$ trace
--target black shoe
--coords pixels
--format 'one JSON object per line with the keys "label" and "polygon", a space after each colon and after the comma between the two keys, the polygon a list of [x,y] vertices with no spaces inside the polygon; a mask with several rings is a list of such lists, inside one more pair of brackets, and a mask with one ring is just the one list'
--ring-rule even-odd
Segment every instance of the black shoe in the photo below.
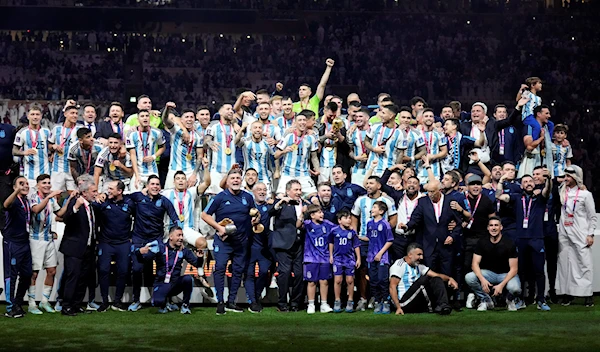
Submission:
{"label": "black shoe", "polygon": [[4,315],[9,318],[20,318],[24,316],[23,311],[22,309],[17,309],[18,306],[16,306],[12,308],[10,312],[6,312]]}
{"label": "black shoe", "polygon": [[62,312],[61,310],[61,315],[68,316],[77,316],[77,314],[74,309],[68,308],[70,309],[67,309],[63,307]]}
{"label": "black shoe", "polygon": [[249,312],[254,313],[260,313],[262,309],[258,303],[256,302],[252,302],[249,307],[248,310]]}
{"label": "black shoe", "polygon": [[593,296],[590,296],[585,298],[585,302],[584,303],[585,307],[594,307],[594,303]]}
{"label": "black shoe", "polygon": [[277,312],[287,313],[289,312],[289,308],[286,306],[278,306],[277,310],[279,311]]}
{"label": "black shoe", "polygon": [[107,303],[102,303],[96,311],[102,313],[107,311],[110,307],[111,306]]}
{"label": "black shoe", "polygon": [[128,308],[128,305],[122,302],[119,302],[112,304],[111,308],[113,311],[126,312]]}
{"label": "black shoe", "polygon": [[221,302],[220,301],[217,305],[216,315],[224,315],[226,314],[225,303]]}
{"label": "black shoe", "polygon": [[79,306],[79,307],[74,308],[73,311],[76,313],[84,313],[87,311],[84,308]]}
{"label": "black shoe", "polygon": [[290,310],[292,312],[299,312],[300,310],[298,306],[292,306]]}
{"label": "black shoe", "polygon": [[232,302],[228,302],[225,307],[225,311],[230,312],[238,313],[242,313],[243,311],[243,309],[238,306],[234,303]]}
{"label": "black shoe", "polygon": [[462,311],[462,306],[460,301],[456,300],[456,302],[455,300],[452,307],[455,311],[460,312]]}
{"label": "black shoe", "polygon": [[571,305],[574,299],[572,296],[566,295],[565,295],[562,300],[561,305],[566,307]]}
{"label": "black shoe", "polygon": [[447,315],[451,314],[452,310],[452,308],[447,304],[442,304],[444,305],[437,306],[434,310],[434,312],[439,314],[442,315]]}

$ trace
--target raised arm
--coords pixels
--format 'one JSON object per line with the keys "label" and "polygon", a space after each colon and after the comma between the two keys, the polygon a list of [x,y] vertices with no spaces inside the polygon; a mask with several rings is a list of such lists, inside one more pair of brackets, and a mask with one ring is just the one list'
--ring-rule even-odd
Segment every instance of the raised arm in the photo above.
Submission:
{"label": "raised arm", "polygon": [[320,101],[323,100],[324,95],[326,86],[327,83],[333,66],[334,66],[335,61],[329,58],[325,61],[327,66],[316,89],[316,95]]}
{"label": "raised arm", "polygon": [[169,129],[173,128],[174,124],[173,119],[174,121],[174,115],[171,110],[177,106],[172,102],[168,102],[165,106],[164,110],[162,114],[162,119],[163,123],[167,129]]}

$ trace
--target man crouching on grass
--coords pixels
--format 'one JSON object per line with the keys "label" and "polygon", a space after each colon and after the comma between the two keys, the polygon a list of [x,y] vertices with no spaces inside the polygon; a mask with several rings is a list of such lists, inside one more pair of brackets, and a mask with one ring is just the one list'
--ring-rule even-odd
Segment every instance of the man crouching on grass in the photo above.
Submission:
{"label": "man crouching on grass", "polygon": [[156,241],[149,243],[145,246],[138,249],[136,252],[140,261],[154,259],[156,263],[156,278],[153,287],[153,306],[159,307],[158,313],[167,313],[167,303],[168,299],[183,292],[183,303],[181,309],[181,314],[191,314],[189,303],[193,287],[193,279],[191,275],[181,275],[182,265],[183,259],[195,267],[202,267],[203,263],[203,257],[198,257],[189,249],[183,247],[183,231],[180,227],[176,226],[169,231],[169,240],[164,246]]}

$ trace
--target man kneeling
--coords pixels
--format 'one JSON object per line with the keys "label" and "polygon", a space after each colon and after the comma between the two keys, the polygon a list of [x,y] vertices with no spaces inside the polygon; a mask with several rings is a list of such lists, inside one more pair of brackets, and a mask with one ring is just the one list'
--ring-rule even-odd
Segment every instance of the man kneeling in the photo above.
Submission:
{"label": "man kneeling", "polygon": [[154,259],[156,264],[156,278],[153,287],[153,296],[152,300],[153,306],[159,307],[159,313],[167,313],[167,303],[170,298],[183,292],[183,303],[181,309],[181,314],[191,314],[189,307],[189,303],[193,287],[193,280],[191,275],[181,275],[182,265],[183,259],[196,268],[203,266],[203,257],[197,256],[189,249],[183,247],[183,232],[181,227],[175,226],[170,229],[168,243],[163,244],[156,241],[149,243],[145,246],[138,249],[136,254],[141,261]]}
{"label": "man kneeling", "polygon": [[407,255],[394,263],[390,269],[390,294],[396,307],[396,315],[407,313],[436,312],[442,315],[446,315],[450,314],[452,310],[449,304],[445,285],[444,283],[456,290],[458,286],[455,280],[448,276],[436,273],[420,263],[423,259],[423,249],[418,243],[411,243],[407,248]]}
{"label": "man kneeling", "polygon": [[494,216],[489,218],[488,225],[489,238],[481,238],[477,244],[474,253],[472,263],[472,271],[465,276],[465,281],[480,300],[477,311],[484,311],[494,308],[494,304],[490,296],[501,296],[505,287],[508,292],[506,296],[507,307],[509,311],[516,311],[521,305],[520,301],[515,304],[515,297],[519,296],[521,292],[521,286],[519,278],[517,274],[518,270],[518,262],[516,246],[509,238],[502,236],[502,226],[500,218]]}

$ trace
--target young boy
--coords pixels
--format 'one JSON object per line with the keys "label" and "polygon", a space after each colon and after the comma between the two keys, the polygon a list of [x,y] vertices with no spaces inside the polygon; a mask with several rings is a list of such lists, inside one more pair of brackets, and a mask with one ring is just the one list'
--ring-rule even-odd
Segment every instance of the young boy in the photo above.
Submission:
{"label": "young boy", "polygon": [[336,225],[324,219],[324,214],[320,206],[312,204],[308,206],[304,219],[311,219],[303,221],[306,232],[304,251],[304,280],[308,282],[307,290],[308,300],[307,314],[315,314],[315,308],[316,283],[319,282],[321,299],[320,313],[329,313],[333,309],[327,304],[328,284],[328,280],[331,279],[331,266],[329,262],[330,254],[329,255],[328,237],[330,232]]}
{"label": "young boy", "polygon": [[390,265],[387,251],[391,247],[393,240],[393,234],[390,223],[383,218],[388,209],[387,204],[381,201],[376,201],[373,205],[371,212],[372,219],[367,223],[367,236],[369,241],[367,259],[371,290],[372,295],[375,301],[375,314],[390,314],[390,305],[387,299],[388,295],[389,279],[389,267]]}
{"label": "young boy", "polygon": [[[541,91],[543,86],[542,80],[538,77],[530,77],[525,80],[525,84],[522,84],[517,96],[517,102],[522,98],[520,97],[525,97],[529,99],[522,109],[522,120],[524,125],[531,127],[533,139],[539,138],[542,128],[535,118],[534,109],[542,104],[542,99],[536,94]],[[552,131],[550,131],[550,135],[552,135]]]}
{"label": "young boy", "polygon": [[554,128],[552,151],[554,162],[554,177],[561,177],[565,175],[564,169],[571,165],[572,149],[570,145],[565,147],[562,143],[567,139],[568,127],[562,124],[557,124]]}
{"label": "young boy", "polygon": [[329,236],[329,241],[330,263],[333,264],[334,283],[335,301],[333,310],[336,314],[342,312],[341,299],[340,300],[343,276],[346,275],[346,280],[348,292],[348,300],[345,311],[352,314],[354,305],[353,299],[354,289],[354,278],[355,268],[360,267],[360,241],[356,232],[351,228],[352,220],[351,214],[346,210],[342,210],[337,213],[337,217],[339,225],[332,230]]}

